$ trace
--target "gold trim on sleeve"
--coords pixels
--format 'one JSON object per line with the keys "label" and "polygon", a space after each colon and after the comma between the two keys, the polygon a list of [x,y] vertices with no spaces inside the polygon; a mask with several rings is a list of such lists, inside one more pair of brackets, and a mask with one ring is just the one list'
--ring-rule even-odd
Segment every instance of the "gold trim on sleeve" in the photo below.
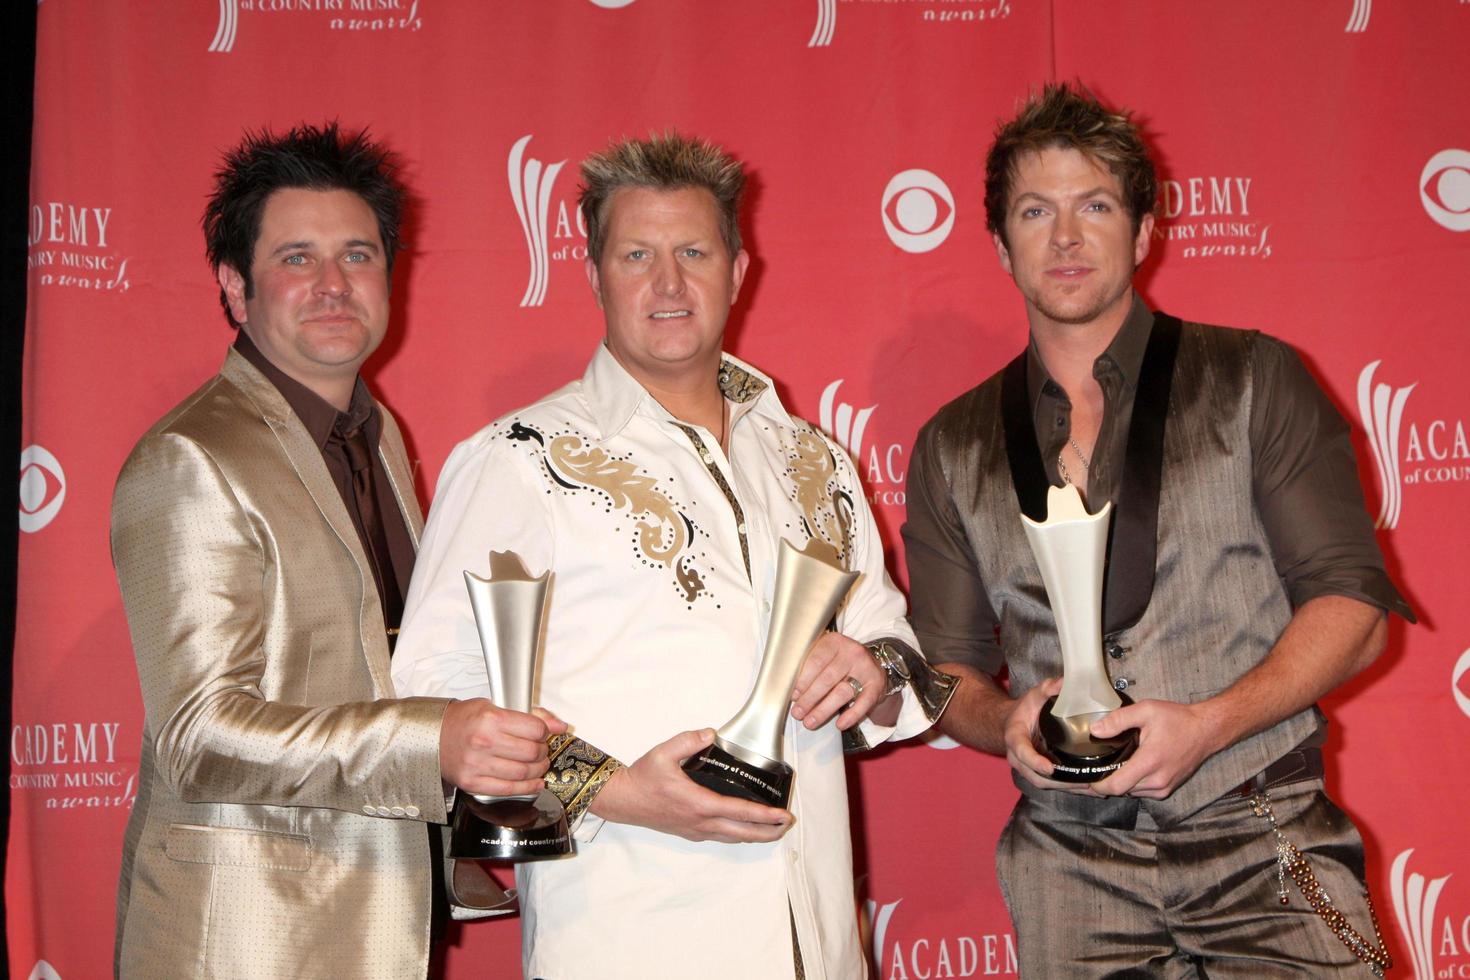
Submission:
{"label": "gold trim on sleeve", "polygon": [[569,824],[579,819],[608,779],[623,767],[619,761],[586,742],[568,734],[553,735],[548,744],[550,764],[545,780],[546,785],[561,801],[566,810]]}

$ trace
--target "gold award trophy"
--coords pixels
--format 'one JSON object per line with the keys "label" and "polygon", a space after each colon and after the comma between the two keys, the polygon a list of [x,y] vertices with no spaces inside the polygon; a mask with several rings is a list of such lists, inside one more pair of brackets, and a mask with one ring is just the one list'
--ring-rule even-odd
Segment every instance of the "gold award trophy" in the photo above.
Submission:
{"label": "gold award trophy", "polygon": [[1107,502],[1098,513],[1089,516],[1075,487],[1049,487],[1046,520],[1039,524],[1022,514],[1026,536],[1038,563],[1058,631],[1063,663],[1063,678],[1061,692],[1045,702],[1038,723],[1046,751],[1056,767],[1053,779],[1063,782],[1096,782],[1115,770],[1131,755],[1137,743],[1137,730],[1129,729],[1112,738],[1096,738],[1091,733],[1091,723],[1131,700],[1113,689],[1106,670],[1101,641],[1102,597],[1107,536],[1112,504]]}
{"label": "gold award trophy", "polygon": [[717,731],[713,744],[682,765],[694,781],[718,793],[783,808],[789,803],[794,769],[784,762],[784,730],[790,707],[792,689],[809,649],[819,638],[859,574],[839,567],[833,548],[813,538],[802,552],[783,539],[780,547],[770,624],[760,669],[752,693],[740,711]]}
{"label": "gold award trophy", "polygon": [[[486,665],[492,701],[499,707],[526,713],[531,710],[551,573],[532,579],[519,556],[512,552],[490,552],[490,579],[464,572]],[[565,856],[575,851],[562,802],[545,787],[533,796],[492,797],[462,792],[455,807],[449,857],[456,859],[483,859],[520,862]]]}

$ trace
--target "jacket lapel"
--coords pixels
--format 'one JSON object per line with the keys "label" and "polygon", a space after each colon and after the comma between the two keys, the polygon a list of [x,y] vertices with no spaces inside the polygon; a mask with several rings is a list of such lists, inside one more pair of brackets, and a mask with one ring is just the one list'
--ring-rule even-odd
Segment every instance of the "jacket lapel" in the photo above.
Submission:
{"label": "jacket lapel", "polygon": [[232,348],[220,373],[234,384],[260,409],[263,419],[272,429],[286,458],[324,519],[353,560],[357,569],[361,599],[358,621],[360,638],[377,697],[391,697],[393,690],[390,677],[389,654],[383,617],[369,563],[354,526],[317,446],[303,424],[273,384]]}
{"label": "jacket lapel", "polygon": [[414,488],[413,477],[400,431],[393,416],[382,404],[378,403],[382,424],[382,435],[379,445],[379,455],[382,460],[400,511],[403,516],[415,549],[419,547],[423,526],[423,519]]}

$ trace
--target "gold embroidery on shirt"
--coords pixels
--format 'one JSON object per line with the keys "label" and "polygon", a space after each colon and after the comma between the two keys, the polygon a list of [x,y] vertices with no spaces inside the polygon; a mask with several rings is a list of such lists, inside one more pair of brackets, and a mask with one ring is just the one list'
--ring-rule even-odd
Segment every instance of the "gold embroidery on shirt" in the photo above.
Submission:
{"label": "gold embroidery on shirt", "polygon": [[675,566],[676,577],[683,592],[686,603],[692,603],[702,591],[706,591],[705,584],[697,569],[687,562]]}
{"label": "gold embroidery on shirt", "polygon": [[836,460],[826,441],[805,423],[798,422],[793,449],[788,455],[787,474],[795,488],[795,501],[802,513],[808,535],[821,540],[835,548],[843,568],[849,567],[852,523],[851,501],[846,492],[838,485]]}
{"label": "gold embroidery on shirt", "polygon": [[617,509],[628,508],[633,515],[648,514],[659,522],[637,521],[639,547],[647,557],[673,569],[677,555],[688,541],[685,521],[669,499],[657,489],[654,477],[638,474],[633,462],[611,458],[601,447],[583,448],[585,444],[579,436],[563,435],[553,439],[549,448],[551,458],[558,468],[583,483],[604,491]]}
{"label": "gold embroidery on shirt", "polygon": [[552,477],[567,486],[563,476],[606,493],[615,508],[627,509],[634,515],[647,514],[657,521],[636,521],[637,546],[646,558],[671,569],[686,603],[691,603],[708,589],[703,578],[688,558],[680,560],[680,554],[690,542],[693,531],[687,519],[657,487],[654,477],[639,474],[631,461],[613,458],[602,448],[588,446],[580,436],[562,435],[552,439],[548,448],[548,470]]}

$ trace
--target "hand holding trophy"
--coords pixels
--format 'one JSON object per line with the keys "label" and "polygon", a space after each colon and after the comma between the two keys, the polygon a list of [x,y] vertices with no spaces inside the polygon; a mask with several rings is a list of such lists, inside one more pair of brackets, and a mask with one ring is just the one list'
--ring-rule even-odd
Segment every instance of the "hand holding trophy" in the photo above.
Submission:
{"label": "hand holding trophy", "polygon": [[1089,516],[1075,486],[1049,487],[1046,520],[1040,524],[1022,514],[1025,532],[1039,566],[1056,623],[1063,660],[1063,678],[1061,692],[1045,702],[1038,720],[1045,750],[1055,765],[1054,781],[1088,784],[1101,779],[1123,764],[1137,745],[1137,729],[1129,729],[1112,738],[1097,738],[1091,734],[1091,723],[1130,700],[1112,688],[1105,666],[1101,642],[1102,592],[1108,527],[1112,503],[1105,504],[1097,514]]}
{"label": "hand holding trophy", "polygon": [[[519,556],[512,552],[491,552],[489,580],[465,570],[464,574],[487,668],[492,701],[501,708],[524,712],[531,710],[551,573],[532,579]],[[500,798],[461,793],[454,814],[449,857],[456,859],[486,859],[518,862],[558,857],[575,852],[562,802],[544,786],[535,796]]]}
{"label": "hand holding trophy", "polygon": [[712,745],[682,765],[693,781],[718,793],[781,808],[788,806],[794,770],[784,762],[784,730],[790,708],[792,689],[809,649],[822,633],[859,574],[841,569],[831,547],[813,538],[802,552],[783,539],[780,546],[771,618],[764,654],[753,691],[742,709],[717,732]]}

